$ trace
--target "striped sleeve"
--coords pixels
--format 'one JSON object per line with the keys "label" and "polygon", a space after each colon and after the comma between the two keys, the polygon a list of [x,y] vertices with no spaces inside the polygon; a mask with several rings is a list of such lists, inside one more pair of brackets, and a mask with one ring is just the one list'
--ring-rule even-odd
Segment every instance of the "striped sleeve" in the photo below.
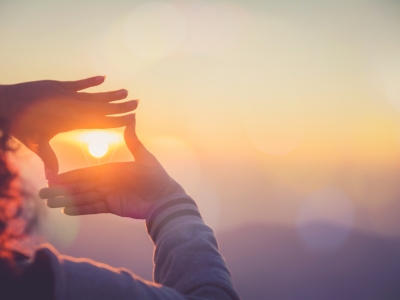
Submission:
{"label": "striped sleeve", "polygon": [[154,264],[154,281],[164,286],[169,287],[186,296],[191,296],[200,299],[230,300],[239,298],[233,287],[231,276],[219,251],[217,242],[213,230],[204,223],[198,208],[194,200],[186,194],[177,194],[160,199],[149,212],[146,220],[147,230],[155,245]]}
{"label": "striped sleeve", "polygon": [[154,242],[156,242],[157,238],[162,230],[169,225],[173,224],[176,219],[180,218],[195,217],[194,221],[202,222],[201,216],[195,201],[185,194],[180,194],[178,195],[174,195],[170,197],[167,197],[158,202],[150,211],[146,220],[146,224],[148,232]]}

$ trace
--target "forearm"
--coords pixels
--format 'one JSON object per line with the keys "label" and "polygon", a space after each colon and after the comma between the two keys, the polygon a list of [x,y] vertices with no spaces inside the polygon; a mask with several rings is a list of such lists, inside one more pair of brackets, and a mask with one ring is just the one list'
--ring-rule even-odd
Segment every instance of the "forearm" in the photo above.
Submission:
{"label": "forearm", "polygon": [[11,85],[0,85],[0,118],[4,120],[10,120],[12,119],[11,114],[12,116],[13,105],[11,100],[10,102],[9,88],[10,90]]}
{"label": "forearm", "polygon": [[231,276],[219,251],[217,243],[212,229],[205,225],[193,200],[185,194],[165,197],[155,205],[148,214],[147,224],[149,233],[156,245],[154,278],[155,282],[172,288],[185,296],[196,296],[202,299],[239,299],[233,287]]}
{"label": "forearm", "polygon": [[4,85],[0,84],[0,105],[6,101],[6,95],[7,87],[9,87],[9,85]]}
{"label": "forearm", "polygon": [[5,87],[4,85],[0,85],[0,117],[3,118],[4,118],[5,113],[5,109],[4,105],[6,100],[5,99]]}

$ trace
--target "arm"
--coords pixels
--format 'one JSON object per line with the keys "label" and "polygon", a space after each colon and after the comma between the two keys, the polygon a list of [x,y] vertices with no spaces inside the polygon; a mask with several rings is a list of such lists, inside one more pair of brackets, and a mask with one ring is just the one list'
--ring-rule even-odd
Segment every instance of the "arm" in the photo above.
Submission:
{"label": "arm", "polygon": [[187,194],[177,194],[166,197],[153,206],[148,215],[146,222],[149,233],[156,246],[154,258],[155,265],[154,274],[155,282],[174,289],[183,295],[197,296],[201,299],[239,299],[233,287],[230,274],[221,255],[212,229],[203,222],[196,204]]}
{"label": "arm", "polygon": [[[162,284],[161,288],[152,284],[139,284],[134,276],[129,286],[135,286],[131,293],[143,295],[141,299],[239,299],[233,287],[230,274],[219,251],[213,231],[205,225],[195,203],[185,192],[182,187],[169,176],[156,159],[137,139],[134,122],[125,129],[125,142],[135,158],[135,162],[105,164],[100,166],[71,171],[54,177],[49,188],[41,189],[40,196],[47,200],[48,207],[65,207],[64,212],[69,216],[102,213],[112,213],[120,216],[146,220],[148,231],[156,246],[154,259],[155,267],[154,275],[155,283]],[[159,295],[152,298],[148,295]]]}

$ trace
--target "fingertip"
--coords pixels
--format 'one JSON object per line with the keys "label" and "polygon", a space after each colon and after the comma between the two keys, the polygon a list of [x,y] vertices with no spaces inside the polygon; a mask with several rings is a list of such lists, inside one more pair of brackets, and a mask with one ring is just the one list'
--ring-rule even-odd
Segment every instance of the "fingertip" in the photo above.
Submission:
{"label": "fingertip", "polygon": [[39,194],[38,192],[39,198],[44,199],[46,199],[46,193],[45,195],[46,191],[45,189],[41,189],[40,191],[39,189]]}
{"label": "fingertip", "polygon": [[73,210],[75,209],[70,207],[66,207],[62,209],[62,213],[68,216],[80,216],[79,211],[75,210]]}
{"label": "fingertip", "polygon": [[54,181],[48,181],[47,183],[48,187],[53,187],[59,184],[58,183],[56,180],[52,180]]}
{"label": "fingertip", "polygon": [[123,99],[127,97],[128,93],[129,92],[125,89],[122,89],[120,90],[115,93],[115,96],[119,99]]}
{"label": "fingertip", "polygon": [[95,82],[99,84],[105,81],[106,77],[105,75],[101,75],[103,76],[98,76],[94,78]]}
{"label": "fingertip", "polygon": [[136,125],[136,118],[135,114],[132,114],[132,118],[128,120],[131,122],[127,124],[125,130],[124,134],[130,137],[132,136],[136,137],[136,133],[135,129]]}
{"label": "fingertip", "polygon": [[55,173],[52,169],[46,168],[45,171],[45,175],[46,179],[50,182],[50,181],[54,180],[55,174]]}

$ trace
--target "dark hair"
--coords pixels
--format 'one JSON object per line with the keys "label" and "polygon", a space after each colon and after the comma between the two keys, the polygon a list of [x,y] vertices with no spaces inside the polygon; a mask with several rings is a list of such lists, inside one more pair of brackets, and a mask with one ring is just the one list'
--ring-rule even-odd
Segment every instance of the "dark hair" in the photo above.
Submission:
{"label": "dark hair", "polygon": [[46,256],[38,255],[28,268],[24,269],[17,267],[17,262],[29,259],[24,254],[16,252],[12,250],[12,243],[24,237],[35,225],[37,220],[35,211],[30,218],[23,214],[24,202],[33,195],[24,192],[24,189],[18,181],[19,177],[16,171],[14,171],[9,163],[9,154],[15,151],[16,147],[10,135],[10,124],[5,120],[0,118],[0,297],[7,299],[27,299],[32,298],[45,300],[54,298],[54,280],[49,260]]}
{"label": "dark hair", "polygon": [[9,162],[10,155],[18,148],[18,144],[11,137],[9,123],[0,117],[0,261],[7,261],[12,264],[13,255],[11,249],[13,244],[31,232],[38,220],[37,207],[35,207],[35,201],[30,201],[33,197],[28,188],[28,184],[20,179],[17,172]]}
{"label": "dark hair", "polygon": [[13,220],[18,218],[22,214],[21,202],[21,198],[15,186],[14,187],[17,174],[11,171],[7,157],[11,151],[15,151],[10,145],[10,125],[5,119],[0,119],[0,267],[4,267],[9,266],[13,263],[12,259],[12,255],[10,251],[10,243],[20,235],[14,232],[10,225]]}

